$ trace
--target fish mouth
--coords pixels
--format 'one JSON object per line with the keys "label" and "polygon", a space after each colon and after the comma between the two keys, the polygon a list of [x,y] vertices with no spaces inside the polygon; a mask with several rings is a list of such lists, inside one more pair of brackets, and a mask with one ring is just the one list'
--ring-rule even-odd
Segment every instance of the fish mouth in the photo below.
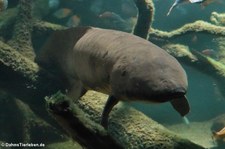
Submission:
{"label": "fish mouth", "polygon": [[171,94],[172,98],[180,98],[185,97],[186,91],[186,89],[182,88],[178,88],[174,90]]}
{"label": "fish mouth", "polygon": [[164,102],[165,102],[177,99],[183,99],[187,97],[185,97],[186,91],[186,89],[184,88],[177,88],[171,91],[168,91],[167,93],[167,91],[154,94],[151,99],[155,99],[155,102],[161,102],[159,103]]}
{"label": "fish mouth", "polygon": [[149,91],[142,89],[144,90],[138,90],[138,92],[132,91],[126,91],[124,94],[127,99],[134,101],[136,100],[141,101],[147,101],[157,103],[161,103],[171,101],[171,100],[184,97],[184,96],[186,93],[186,89],[183,87],[178,87],[180,88],[170,89],[168,88],[167,90],[155,91]]}
{"label": "fish mouth", "polygon": [[186,89],[182,88],[177,88],[171,91],[167,91],[159,93],[158,92],[155,96],[156,100],[157,98],[162,99],[163,102],[163,100],[167,101],[173,99],[181,98],[185,97],[186,91]]}

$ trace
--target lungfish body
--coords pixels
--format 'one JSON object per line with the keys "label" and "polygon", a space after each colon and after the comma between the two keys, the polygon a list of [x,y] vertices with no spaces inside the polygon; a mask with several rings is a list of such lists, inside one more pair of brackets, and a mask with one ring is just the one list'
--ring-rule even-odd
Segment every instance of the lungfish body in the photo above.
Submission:
{"label": "lungfish body", "polygon": [[160,48],[148,41],[128,33],[118,31],[89,27],[80,27],[59,31],[53,33],[37,56],[36,61],[41,67],[54,69],[59,78],[64,81],[64,86],[68,91],[68,96],[76,99],[83,95],[86,90],[93,90],[104,93],[109,95],[109,96],[102,114],[102,126],[107,127],[108,116],[114,105],[118,103],[118,101],[144,101],[158,103],[170,101],[175,109],[183,116],[189,112],[189,106],[185,96],[187,89],[187,78],[184,70],[176,59]]}

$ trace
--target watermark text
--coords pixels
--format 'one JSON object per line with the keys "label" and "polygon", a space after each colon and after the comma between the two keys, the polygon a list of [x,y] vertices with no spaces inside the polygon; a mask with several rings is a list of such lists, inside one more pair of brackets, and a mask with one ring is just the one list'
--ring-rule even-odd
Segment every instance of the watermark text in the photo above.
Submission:
{"label": "watermark text", "polygon": [[1,147],[45,147],[45,144],[43,143],[8,143],[2,142],[1,145]]}

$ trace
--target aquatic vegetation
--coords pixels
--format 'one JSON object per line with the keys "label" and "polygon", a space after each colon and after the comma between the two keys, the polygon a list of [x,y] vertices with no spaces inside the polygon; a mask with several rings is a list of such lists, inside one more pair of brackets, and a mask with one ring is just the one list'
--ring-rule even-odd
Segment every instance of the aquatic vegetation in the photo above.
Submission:
{"label": "aquatic vegetation", "polygon": [[189,32],[207,32],[211,34],[222,35],[224,36],[225,34],[225,27],[221,26],[219,26],[203,21],[199,20],[192,23],[185,24],[185,25],[175,30],[169,32],[165,31],[158,30],[156,29],[151,29],[149,33],[150,37],[151,35],[151,34],[158,37],[165,38],[173,38],[173,37],[185,34]]}
{"label": "aquatic vegetation", "polygon": [[214,73],[223,77],[225,77],[225,65],[222,63],[214,59],[207,56],[205,56],[201,53],[196,51],[192,51],[196,56],[197,58],[206,64],[207,64],[210,69],[214,71]]}
{"label": "aquatic vegetation", "polygon": [[210,17],[210,21],[215,24],[221,26],[225,26],[225,13],[221,13],[213,12],[212,13]]}
{"label": "aquatic vegetation", "polygon": [[195,55],[192,54],[188,47],[189,46],[185,46],[180,44],[167,44],[162,47],[162,48],[166,50],[169,53],[174,56],[178,58],[183,58],[187,57],[191,61],[193,62],[198,60]]}
{"label": "aquatic vegetation", "polygon": [[[17,16],[16,25],[14,26],[14,30],[12,38],[8,44],[17,50],[21,51],[21,54],[25,55],[28,58],[32,60],[34,60],[35,55],[32,46],[31,35],[32,27],[32,23],[29,22],[32,22],[32,1],[30,0],[20,0],[20,7]],[[27,15],[24,15],[25,14]]]}
{"label": "aquatic vegetation", "polygon": [[55,24],[49,22],[37,20],[33,22],[34,32],[36,32],[38,34],[50,33],[50,32],[58,30],[66,29],[66,27],[61,25]]}
{"label": "aquatic vegetation", "polygon": [[27,79],[35,81],[37,76],[38,75],[34,74],[38,72],[38,67],[35,63],[31,63],[31,62],[28,58],[24,57],[17,51],[8,45],[0,41],[0,45],[1,49],[0,51],[1,63],[3,63],[9,67],[11,67],[12,70],[22,76],[27,77]]}
{"label": "aquatic vegetation", "polygon": [[215,41],[217,45],[218,49],[218,61],[219,61],[224,64],[225,64],[225,41],[224,43],[225,39],[224,37],[219,37],[221,38],[216,38]]}

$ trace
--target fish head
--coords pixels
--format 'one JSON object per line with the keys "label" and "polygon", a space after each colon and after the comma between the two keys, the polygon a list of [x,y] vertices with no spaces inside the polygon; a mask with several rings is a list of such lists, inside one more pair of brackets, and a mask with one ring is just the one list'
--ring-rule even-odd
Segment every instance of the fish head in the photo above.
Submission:
{"label": "fish head", "polygon": [[115,88],[118,88],[116,92],[119,92],[119,95],[124,94],[128,100],[135,100],[159,103],[173,100],[174,99],[184,97],[187,91],[188,84],[187,79],[187,75],[182,67],[175,58],[170,55],[164,51],[160,52],[161,48],[160,50],[149,54],[149,59],[146,59],[147,53],[138,53],[144,56],[138,56],[136,55],[134,59],[124,66],[120,65],[120,67],[115,78],[122,84],[118,85],[118,82]]}
{"label": "fish head", "polygon": [[[181,116],[185,116],[189,112],[190,108],[187,99],[185,95],[187,91],[188,86],[187,75],[182,67],[175,58],[168,54],[169,53],[161,52],[159,48],[158,50],[152,58],[153,53],[149,54],[150,59],[144,59],[140,57],[139,61],[134,59],[134,60],[125,66],[120,65],[121,69],[117,73],[115,83],[111,83],[115,86],[112,86],[113,90],[115,96],[120,95],[117,97],[129,101],[141,101],[153,103],[161,103],[169,101],[173,107]],[[123,95],[122,97],[118,97],[121,95]]]}
{"label": "fish head", "polygon": [[188,83],[187,82],[187,77],[185,72],[178,62],[172,59],[173,60],[163,60],[160,58],[154,60],[154,63],[149,66],[151,68],[147,69],[146,70],[145,68],[146,72],[142,72],[145,74],[141,74],[138,79],[140,83],[141,82],[142,86],[143,87],[139,88],[141,93],[142,91],[145,98],[144,99],[145,101],[156,102],[164,102],[169,101],[176,98],[182,97],[186,94],[187,90]]}

